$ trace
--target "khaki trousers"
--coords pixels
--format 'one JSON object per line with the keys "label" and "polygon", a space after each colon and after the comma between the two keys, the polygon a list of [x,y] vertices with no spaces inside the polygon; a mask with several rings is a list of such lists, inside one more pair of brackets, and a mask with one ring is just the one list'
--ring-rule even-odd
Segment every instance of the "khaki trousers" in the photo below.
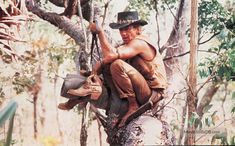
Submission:
{"label": "khaki trousers", "polygon": [[[113,92],[112,90],[116,90],[116,91],[119,96],[119,98],[124,98],[135,97],[137,101],[138,104],[141,105],[147,102],[152,92],[146,81],[142,75],[133,67],[124,61],[120,59],[118,59],[113,62],[112,62],[108,68],[104,69],[104,78],[106,78],[109,82],[111,78],[111,82],[108,83],[111,84],[111,89],[112,93]],[[112,89],[112,88],[116,88],[114,89]]]}

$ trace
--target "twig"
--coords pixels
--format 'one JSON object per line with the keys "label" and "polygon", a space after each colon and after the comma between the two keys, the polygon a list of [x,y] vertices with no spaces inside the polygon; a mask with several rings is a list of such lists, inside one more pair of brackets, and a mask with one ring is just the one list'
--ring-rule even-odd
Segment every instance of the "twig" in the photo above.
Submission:
{"label": "twig", "polygon": [[[188,51],[186,52],[181,54],[168,57],[165,57],[163,60],[163,61],[168,60],[175,58],[181,57],[190,53],[190,51]],[[202,50],[198,50],[198,52],[202,52],[213,53],[218,55],[218,53],[217,52]],[[171,46],[167,46],[166,48],[170,48],[172,45]],[[176,46],[174,47],[175,49],[176,47]],[[177,46],[177,47],[178,47],[179,46]]]}
{"label": "twig", "polygon": [[165,2],[172,15],[177,22],[177,18],[176,17],[169,6],[169,5],[166,0],[163,2]]}
{"label": "twig", "polygon": [[198,49],[198,52],[202,52],[211,53],[218,55],[218,53],[213,51],[203,50]]}
{"label": "twig", "polygon": [[188,51],[186,52],[181,54],[168,57],[165,57],[163,60],[163,61],[168,60],[179,57],[181,57],[190,53],[190,51]]}
{"label": "twig", "polygon": [[208,42],[213,38],[219,34],[221,32],[216,32],[218,33],[215,33],[208,39],[202,42],[198,42],[198,45],[200,45]]}
{"label": "twig", "polygon": [[184,91],[185,89],[184,87],[183,89],[178,92],[179,93],[174,93],[171,99],[165,104],[159,108],[156,112],[157,113],[165,107],[173,100],[175,96],[184,92],[186,91]]}

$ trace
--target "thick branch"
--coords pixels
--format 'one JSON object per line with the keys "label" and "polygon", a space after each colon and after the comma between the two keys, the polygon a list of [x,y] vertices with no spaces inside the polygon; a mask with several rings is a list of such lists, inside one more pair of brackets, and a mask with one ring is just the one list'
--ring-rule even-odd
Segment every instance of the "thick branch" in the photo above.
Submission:
{"label": "thick branch", "polygon": [[32,0],[30,1],[31,0],[27,1],[26,0],[26,5],[27,9],[42,19],[49,22],[50,23],[57,27],[61,29],[72,38],[74,39],[77,44],[81,44],[81,42],[84,42],[84,38],[83,33],[81,29],[78,25],[73,24],[67,17],[61,16],[60,15],[55,13],[45,12],[44,10],[40,9],[36,3],[34,4]]}

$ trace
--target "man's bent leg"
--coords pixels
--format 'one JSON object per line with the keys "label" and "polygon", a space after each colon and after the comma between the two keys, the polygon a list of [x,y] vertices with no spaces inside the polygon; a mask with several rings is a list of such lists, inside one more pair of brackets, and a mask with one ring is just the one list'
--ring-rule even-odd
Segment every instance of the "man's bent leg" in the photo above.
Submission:
{"label": "man's bent leg", "polygon": [[125,62],[121,60],[117,60],[111,64],[110,68],[112,76],[113,81],[120,95],[120,98],[127,98],[127,99],[129,103],[129,107],[127,112],[123,118],[121,125],[122,126],[127,118],[138,109],[139,105],[143,104],[147,101],[151,94],[151,90],[148,85],[146,81],[142,75],[134,68]]}

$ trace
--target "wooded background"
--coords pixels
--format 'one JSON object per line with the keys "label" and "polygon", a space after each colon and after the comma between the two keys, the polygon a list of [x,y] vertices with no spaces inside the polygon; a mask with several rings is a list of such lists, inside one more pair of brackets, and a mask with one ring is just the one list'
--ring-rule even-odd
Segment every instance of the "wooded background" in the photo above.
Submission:
{"label": "wooded background", "polygon": [[[115,22],[117,12],[127,10],[137,10],[142,18],[148,21],[148,25],[143,27],[143,32],[157,42],[159,51],[163,55],[169,83],[167,93],[169,102],[162,114],[163,118],[170,124],[172,129],[176,133],[177,144],[235,144],[235,119],[234,115],[235,107],[235,2],[231,0],[194,0],[190,1],[182,0],[133,0],[129,1],[125,0],[17,0],[2,0],[0,4],[0,86],[0,105],[3,109],[11,99],[18,103],[15,119],[12,143],[19,145],[106,145],[106,134],[92,112],[86,117],[86,108],[78,107],[70,111],[61,111],[57,109],[57,103],[67,101],[60,96],[60,88],[66,73],[76,73],[82,68],[87,70],[91,68],[90,57],[90,52],[91,35],[87,27],[91,18],[104,17],[103,26],[114,45],[120,42],[119,32],[108,27],[109,22]],[[7,124],[0,128],[2,144],[6,136]],[[81,129],[85,122],[87,126],[87,137],[81,134]]]}

